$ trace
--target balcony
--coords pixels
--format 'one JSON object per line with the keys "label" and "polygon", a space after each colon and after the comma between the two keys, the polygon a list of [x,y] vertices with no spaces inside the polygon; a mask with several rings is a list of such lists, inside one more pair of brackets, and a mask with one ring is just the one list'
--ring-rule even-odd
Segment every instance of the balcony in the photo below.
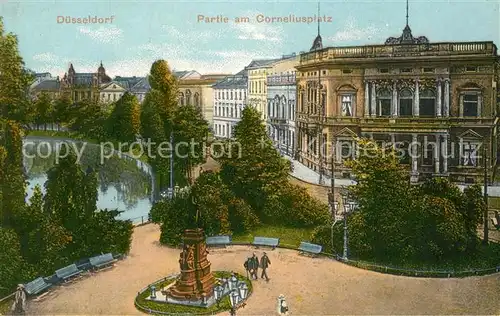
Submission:
{"label": "balcony", "polygon": [[493,42],[457,42],[455,43],[442,43],[420,44],[410,45],[406,44],[402,45],[373,45],[345,47],[331,47],[318,51],[305,53],[300,55],[300,66],[311,64],[324,61],[354,58],[385,58],[413,56],[417,57],[436,56],[469,56],[473,55],[484,56],[496,56],[497,52],[497,48]]}

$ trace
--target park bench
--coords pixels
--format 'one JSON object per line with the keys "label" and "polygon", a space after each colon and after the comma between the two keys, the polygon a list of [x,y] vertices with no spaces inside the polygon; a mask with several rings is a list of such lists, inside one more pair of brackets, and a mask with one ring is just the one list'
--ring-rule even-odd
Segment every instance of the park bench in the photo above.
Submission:
{"label": "park bench", "polygon": [[50,287],[51,287],[51,284],[47,283],[43,277],[40,277],[24,285],[25,289],[28,294],[33,296],[43,292],[44,291]]}
{"label": "park bench", "polygon": [[109,267],[112,267],[113,263],[117,261],[110,252],[106,254],[104,254],[90,258],[89,260],[90,264],[94,270],[98,270]]}
{"label": "park bench", "polygon": [[64,282],[66,282],[75,277],[79,276],[83,272],[77,268],[76,264],[72,264],[58,270],[56,270],[56,274],[58,278]]}
{"label": "park bench", "polygon": [[86,259],[82,259],[76,262],[75,263],[78,269],[83,271],[87,271],[93,268],[89,260],[89,258],[84,258]]}
{"label": "park bench", "polygon": [[321,253],[322,249],[322,246],[320,245],[315,244],[306,242],[301,242],[299,247],[298,248],[300,254],[311,254],[309,255],[315,256]]}
{"label": "park bench", "polygon": [[231,244],[231,237],[227,235],[218,235],[220,236],[215,236],[207,237],[206,240],[206,245],[210,247],[224,247],[229,244]]}
{"label": "park bench", "polygon": [[279,243],[279,238],[259,237],[254,237],[253,243],[252,244],[258,248],[258,246],[263,246],[272,247],[273,251],[278,245]]}

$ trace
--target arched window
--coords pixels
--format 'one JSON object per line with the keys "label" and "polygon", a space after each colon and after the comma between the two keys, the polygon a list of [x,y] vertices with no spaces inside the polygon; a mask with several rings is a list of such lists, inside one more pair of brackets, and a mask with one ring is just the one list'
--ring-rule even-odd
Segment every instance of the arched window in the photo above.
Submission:
{"label": "arched window", "polygon": [[386,89],[383,89],[378,91],[377,96],[377,114],[380,116],[390,116],[391,114],[392,96],[390,91]]}
{"label": "arched window", "polygon": [[435,93],[433,90],[429,89],[425,89],[420,93],[419,108],[419,115],[422,116],[426,116],[431,117],[435,116],[436,112],[435,103],[436,105],[436,98]]}
{"label": "arched window", "polygon": [[281,98],[280,107],[279,118],[282,119],[286,119],[286,109],[287,101],[285,96],[283,95]]}
{"label": "arched window", "polygon": [[186,92],[186,105],[191,105],[191,92],[192,91],[188,90]]}
{"label": "arched window", "polygon": [[408,89],[405,89],[399,92],[399,115],[402,116],[412,116],[413,100],[413,95],[412,91]]}
{"label": "arched window", "polygon": [[179,103],[181,106],[185,105],[184,95],[181,91],[179,94]]}
{"label": "arched window", "polygon": [[200,100],[199,95],[200,94],[196,93],[194,95],[194,105],[197,107],[201,106],[200,105]]}
{"label": "arched window", "polygon": [[353,95],[351,94],[347,94],[345,95],[341,95],[341,106],[342,116],[344,116],[351,117],[353,114],[353,101]]}
{"label": "arched window", "polygon": [[400,163],[403,164],[410,164],[411,160],[410,153],[410,142],[406,141],[404,141],[398,144],[398,153],[400,156]]}

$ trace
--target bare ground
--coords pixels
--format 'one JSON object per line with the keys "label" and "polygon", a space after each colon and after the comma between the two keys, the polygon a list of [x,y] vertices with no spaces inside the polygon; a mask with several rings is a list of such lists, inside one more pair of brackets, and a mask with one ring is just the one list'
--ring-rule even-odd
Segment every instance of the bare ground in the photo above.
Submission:
{"label": "bare ground", "polygon": [[[500,314],[500,274],[481,277],[472,277],[460,279],[430,279],[393,276],[351,267],[327,258],[310,258],[298,255],[296,251],[281,249],[267,251],[272,264],[268,272],[271,279],[268,283],[261,280],[254,282],[254,293],[249,299],[246,307],[238,311],[238,315],[276,315],[276,300],[279,294],[285,294],[292,315],[371,314]],[[52,289],[49,294],[38,302],[30,302],[29,307],[30,314],[127,315],[141,315],[134,307],[134,299],[138,291],[150,283],[167,275],[178,271],[178,258],[180,250],[160,246],[158,240],[160,231],[156,225],[150,224],[135,229],[131,252],[126,259],[117,263],[114,268],[85,277],[70,284]],[[212,264],[212,270],[232,270],[244,274],[243,261],[255,249],[245,246],[233,246],[225,249],[211,250],[209,257]],[[262,250],[256,250],[260,256]]]}

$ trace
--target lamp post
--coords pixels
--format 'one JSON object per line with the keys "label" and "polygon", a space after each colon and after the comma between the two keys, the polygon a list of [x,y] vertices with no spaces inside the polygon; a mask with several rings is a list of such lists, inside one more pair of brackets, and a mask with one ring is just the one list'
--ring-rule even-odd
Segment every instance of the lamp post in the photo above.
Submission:
{"label": "lamp post", "polygon": [[218,306],[220,305],[220,301],[223,296],[224,289],[223,286],[219,285],[217,285],[214,289],[214,293],[215,299],[217,303],[217,307]]}
{"label": "lamp post", "polygon": [[[336,223],[336,219],[338,208],[338,202],[333,200],[333,202],[331,199],[330,204],[330,209],[332,217],[333,222],[331,226],[331,238],[332,254],[334,250],[334,226]],[[334,199],[333,194],[331,194],[331,198]]]}
{"label": "lamp post", "polygon": [[171,151],[170,160],[170,179],[169,192],[170,198],[173,198],[175,196],[174,189],[174,149],[173,151],[174,145],[173,147],[174,137],[173,132],[171,132],[170,135],[170,145],[172,149]]}
{"label": "lamp post", "polygon": [[230,314],[231,316],[235,316],[236,314],[236,308],[239,301],[239,294],[237,290],[236,290],[232,292],[231,292],[229,297],[230,299],[231,309]]}
{"label": "lamp post", "polygon": [[238,281],[234,274],[233,274],[229,280],[229,290],[232,291],[236,289],[238,284]]}
{"label": "lamp post", "polygon": [[484,199],[485,207],[483,215],[483,228],[484,232],[483,241],[484,245],[489,243],[489,237],[488,216],[488,181],[487,160],[487,151],[486,144],[483,144],[483,153],[484,181]]}

